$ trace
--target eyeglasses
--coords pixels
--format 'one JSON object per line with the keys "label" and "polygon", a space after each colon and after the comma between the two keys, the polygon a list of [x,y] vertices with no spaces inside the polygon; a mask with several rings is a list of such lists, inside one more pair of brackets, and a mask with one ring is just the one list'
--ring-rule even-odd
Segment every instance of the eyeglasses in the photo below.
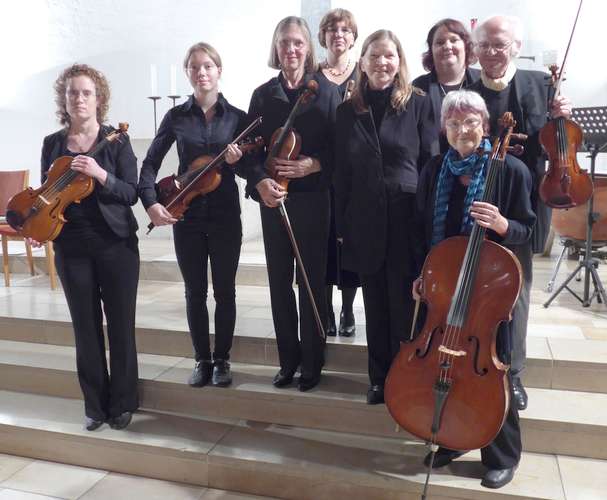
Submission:
{"label": "eyeglasses", "polygon": [[505,53],[512,45],[513,41],[505,43],[502,42],[493,44],[488,42],[482,42],[477,45],[481,52],[489,53],[492,50],[498,53]]}
{"label": "eyeglasses", "polygon": [[76,91],[78,90],[70,90],[66,92],[66,94],[69,99],[74,101],[77,100],[80,95],[82,95],[83,99],[86,100],[97,94],[93,91],[89,90]]}
{"label": "eyeglasses", "polygon": [[339,27],[337,28],[333,27],[329,27],[326,31],[332,35],[341,34],[344,36],[350,35],[354,32],[349,28],[345,27],[343,28]]}
{"label": "eyeglasses", "polygon": [[458,131],[464,127],[467,130],[472,130],[476,128],[481,125],[481,119],[469,117],[462,121],[455,119],[449,119],[445,121],[445,126],[452,131]]}

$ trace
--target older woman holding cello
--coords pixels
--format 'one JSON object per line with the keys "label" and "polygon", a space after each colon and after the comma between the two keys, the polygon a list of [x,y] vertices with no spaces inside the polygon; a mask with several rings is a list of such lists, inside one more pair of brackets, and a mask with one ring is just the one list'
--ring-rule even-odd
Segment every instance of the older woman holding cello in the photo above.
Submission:
{"label": "older woman holding cello", "polygon": [[[280,361],[280,370],[272,380],[275,387],[284,387],[290,385],[299,366],[302,372],[297,384],[300,391],[308,391],[319,383],[324,360],[323,324],[327,316],[326,310],[325,279],[327,263],[327,241],[329,229],[329,185],[331,181],[332,150],[331,141],[334,111],[340,99],[335,86],[327,81],[310,82],[317,69],[309,28],[302,18],[291,16],[280,21],[275,29],[270,49],[269,67],[280,69],[280,73],[256,89],[252,95],[249,111],[250,120],[263,115],[263,122],[259,130],[269,146],[268,153],[256,156],[248,174],[248,194],[259,200],[271,299],[271,305]],[[284,125],[288,130],[294,129],[300,136],[300,141],[295,141],[301,149],[299,154],[290,159],[284,154],[274,154],[276,141],[271,142],[272,135]],[[293,289],[293,271],[296,252],[285,227],[287,212],[294,237],[307,274],[309,287],[299,265],[297,275],[299,287],[299,313]],[[316,95],[302,104],[311,91]]]}
{"label": "older woman holding cello", "polygon": [[[424,255],[433,247],[451,236],[469,235],[475,223],[486,230],[488,238],[513,251],[519,246],[528,244],[535,219],[530,200],[531,178],[528,168],[513,156],[507,155],[491,183],[496,185],[492,202],[482,201],[488,183],[491,145],[484,137],[489,133],[489,115],[484,101],[477,93],[463,90],[449,93],[442,102],[441,125],[451,147],[446,153],[431,159],[421,172],[416,201],[418,247]],[[498,488],[511,481],[521,453],[521,439],[517,406],[512,394],[511,383],[507,383],[510,388],[510,404],[506,406],[506,416],[500,431],[492,442],[481,450],[482,462],[489,469],[481,482],[487,488]],[[510,323],[502,323],[497,334],[496,352],[503,363],[509,363],[512,346]],[[433,462],[433,467],[445,466],[464,452],[439,448]],[[413,294],[418,300],[425,286],[421,278],[414,283]],[[390,374],[389,385],[393,382],[392,377],[397,374],[401,358],[400,354]],[[520,266],[511,252],[510,257],[516,261],[517,279],[520,284]],[[492,352],[489,345],[478,346],[484,353]],[[442,419],[457,418],[450,416],[446,407]],[[387,392],[387,402],[391,410],[392,396]],[[513,294],[512,308],[518,294],[518,287]],[[484,366],[492,360],[479,360],[479,365]],[[496,421],[501,422],[504,416],[501,412]],[[491,264],[482,259],[479,266]],[[501,294],[499,299],[507,300]],[[426,465],[431,461],[428,455]]]}
{"label": "older woman holding cello", "polygon": [[[211,382],[218,386],[229,386],[232,380],[229,360],[236,320],[235,279],[240,253],[242,234],[238,191],[232,166],[240,159],[242,153],[238,146],[230,144],[240,130],[245,128],[246,114],[230,104],[219,91],[222,63],[218,51],[208,44],[201,41],[188,49],[183,66],[193,90],[193,95],[184,103],[169,110],[163,120],[143,162],[139,183],[139,195],[154,226],[172,225],[177,259],[185,284],[187,318],[195,353],[195,366],[188,382],[190,386],[201,387]],[[179,158],[178,174],[184,174],[195,160],[204,155],[217,156],[227,145],[226,162],[218,187],[207,195],[195,197],[179,222],[158,200],[154,183],[164,157],[175,141]],[[215,343],[213,352],[210,347],[208,310],[206,305],[208,289],[207,266],[210,259],[215,303]]]}
{"label": "older woman holding cello", "polygon": [[337,233],[343,240],[343,267],[359,274],[362,283],[366,322],[370,386],[366,397],[369,404],[383,403],[384,382],[390,365],[409,326],[413,310],[413,303],[409,291],[415,275],[414,256],[410,233],[410,218],[413,213],[419,169],[438,149],[429,100],[410,84],[404,52],[398,39],[390,30],[379,30],[369,36],[362,45],[359,76],[352,97],[338,108],[336,130],[336,171],[335,180]]}
{"label": "older woman holding cello", "polygon": [[[67,222],[55,239],[55,261],[71,315],[75,337],[78,377],[84,398],[86,430],[93,431],[107,421],[113,429],[121,429],[127,426],[139,404],[137,391],[138,373],[135,339],[135,310],[139,271],[139,256],[136,233],[137,224],[130,207],[136,203],[137,162],[127,136],[99,149],[111,129],[103,124],[107,114],[110,89],[104,74],[85,64],[75,64],[62,72],[55,83],[55,100],[58,106],[57,115],[64,128],[44,139],[41,162],[42,183],[54,173],[48,169],[61,157],[71,157],[70,170],[95,180],[93,192],[79,202],[68,205],[64,214]],[[110,355],[110,373],[107,368],[103,326],[103,312],[106,316]],[[93,148],[99,153],[89,153]]]}

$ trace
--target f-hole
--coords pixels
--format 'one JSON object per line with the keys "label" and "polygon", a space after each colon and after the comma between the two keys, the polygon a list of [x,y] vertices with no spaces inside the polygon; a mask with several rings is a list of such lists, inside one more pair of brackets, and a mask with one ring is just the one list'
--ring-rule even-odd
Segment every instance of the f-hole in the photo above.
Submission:
{"label": "f-hole", "polygon": [[416,357],[421,359],[425,358],[430,350],[435,334],[436,335],[444,333],[440,326],[437,326],[430,334],[426,343],[424,351],[418,348],[415,352]]}
{"label": "f-hole", "polygon": [[478,364],[479,360],[480,343],[478,338],[474,336],[469,336],[468,341],[474,344],[473,350],[474,354],[473,359],[473,365],[475,373],[479,376],[483,376],[488,373],[488,369],[484,368],[480,369]]}

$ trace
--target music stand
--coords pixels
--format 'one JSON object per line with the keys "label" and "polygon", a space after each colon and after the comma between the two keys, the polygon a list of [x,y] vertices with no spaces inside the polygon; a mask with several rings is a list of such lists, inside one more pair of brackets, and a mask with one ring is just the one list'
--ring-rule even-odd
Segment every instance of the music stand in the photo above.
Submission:
{"label": "music stand", "polygon": [[[582,303],[583,307],[590,307],[592,300],[596,297],[599,303],[607,304],[607,295],[597,271],[599,259],[592,257],[592,232],[594,223],[598,220],[599,214],[593,211],[594,192],[588,202],[587,234],[584,258],[575,269],[543,305],[546,309],[563,289],[567,289],[570,293]],[[585,148],[590,154],[591,163],[590,175],[594,185],[596,156],[607,149],[607,106],[604,107],[576,108],[572,110],[572,117],[581,127],[584,133]],[[585,270],[584,283],[584,293],[583,297],[578,296],[568,285],[571,280],[576,277],[583,268]],[[590,280],[592,276],[594,291],[590,295]]]}

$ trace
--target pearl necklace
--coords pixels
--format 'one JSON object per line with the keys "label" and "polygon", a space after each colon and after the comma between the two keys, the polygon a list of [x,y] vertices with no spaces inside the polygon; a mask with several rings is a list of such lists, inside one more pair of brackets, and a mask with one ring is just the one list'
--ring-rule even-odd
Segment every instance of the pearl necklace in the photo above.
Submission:
{"label": "pearl necklace", "polygon": [[344,75],[348,70],[349,69],[351,64],[351,60],[349,58],[346,66],[343,71],[340,72],[335,70],[334,68],[330,66],[327,60],[324,61],[323,65],[325,69],[329,72],[329,74],[335,77],[339,77]]}

